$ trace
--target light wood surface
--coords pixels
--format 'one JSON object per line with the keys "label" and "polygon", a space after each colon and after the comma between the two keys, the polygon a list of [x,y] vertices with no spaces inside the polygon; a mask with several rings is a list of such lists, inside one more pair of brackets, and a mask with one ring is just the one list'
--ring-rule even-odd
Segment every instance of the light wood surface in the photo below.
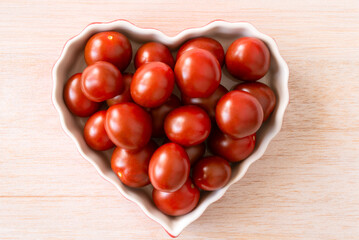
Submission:
{"label": "light wood surface", "polygon": [[159,225],[145,216],[136,205],[124,199],[114,187],[100,177],[92,166],[80,156],[74,144],[61,128],[58,115],[51,103],[51,68],[59,56],[65,41],[80,31],[89,23],[96,21],[109,21],[120,18],[128,20],[141,27],[155,27],[169,35],[174,35],[185,28],[203,25],[215,19],[222,19],[230,21],[249,21],[261,31],[275,38],[282,55],[289,65],[290,71],[289,89],[291,101],[286,113],[282,130],[270,145],[263,157],[252,166],[244,178],[229,190],[223,198],[214,204],[196,221],[184,230],[178,239],[359,239],[359,0],[339,1],[313,0],[291,1],[276,0],[272,1],[126,1],[70,0],[50,1],[1,0],[0,8],[0,239],[165,239],[169,238]]}

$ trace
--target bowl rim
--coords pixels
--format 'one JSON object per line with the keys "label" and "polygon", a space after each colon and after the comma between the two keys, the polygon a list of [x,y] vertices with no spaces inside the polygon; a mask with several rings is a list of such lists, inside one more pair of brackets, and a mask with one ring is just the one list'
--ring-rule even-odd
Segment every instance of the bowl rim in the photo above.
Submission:
{"label": "bowl rim", "polygon": [[[267,35],[259,31],[250,23],[245,21],[233,22],[217,19],[199,27],[188,27],[173,36],[169,36],[155,28],[142,28],[125,19],[118,19],[108,22],[93,22],[87,25],[77,34],[66,41],[61,52],[59,57],[56,61],[51,70],[52,80],[52,95],[51,93],[52,104],[59,114],[61,126],[63,130],[74,142],[80,154],[84,158],[94,166],[100,176],[115,186],[120,192],[123,197],[128,200],[135,203],[145,214],[150,219],[160,224],[165,231],[172,237],[177,237],[187,226],[200,217],[209,206],[220,199],[231,185],[237,182],[244,176],[251,164],[257,160],[263,155],[272,139],[279,133],[282,126],[285,111],[289,103],[289,91],[288,87],[289,73],[289,69],[287,64],[279,52],[278,46],[275,40]],[[70,130],[65,122],[65,117],[62,111],[62,107],[56,98],[56,94],[59,90],[57,87],[57,76],[58,66],[65,57],[69,47],[74,39],[81,38],[92,26],[96,27],[105,25],[115,24],[121,27],[127,26],[128,28],[132,28],[138,31],[149,31],[166,39],[167,41],[174,42],[190,34],[191,31],[203,30],[205,28],[209,29],[217,27],[238,28],[244,28],[251,31],[260,39],[265,39],[266,43],[270,49],[271,55],[275,57],[279,64],[279,68],[283,71],[284,76],[283,87],[285,90],[283,94],[280,108],[278,108],[273,134],[265,138],[261,144],[261,150],[258,157],[254,158],[249,161],[243,160],[243,168],[236,178],[223,188],[217,191],[220,193],[208,201],[203,203],[199,212],[187,221],[177,226],[174,224],[168,224],[156,217],[139,202],[126,194],[121,187],[114,183],[99,167],[91,158],[86,155],[76,137]]]}

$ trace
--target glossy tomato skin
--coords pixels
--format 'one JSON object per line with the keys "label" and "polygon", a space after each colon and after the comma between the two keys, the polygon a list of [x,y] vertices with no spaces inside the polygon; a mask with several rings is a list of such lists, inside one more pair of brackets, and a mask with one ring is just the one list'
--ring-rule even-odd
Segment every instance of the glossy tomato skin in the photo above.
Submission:
{"label": "glossy tomato skin", "polygon": [[213,54],[216,58],[221,66],[223,65],[224,61],[224,57],[225,55],[224,50],[222,46],[219,42],[214,39],[205,37],[201,37],[193,39],[192,39],[183,44],[180,48],[177,53],[176,59],[178,60],[183,53],[189,50],[194,49],[201,49],[206,50]]}
{"label": "glossy tomato skin", "polygon": [[112,148],[115,146],[110,139],[107,134],[104,126],[106,117],[106,110],[101,111],[97,112],[90,117],[87,121],[84,128],[84,138],[87,144],[93,149],[99,151],[104,151]]}
{"label": "glossy tomato skin", "polygon": [[97,102],[101,102],[116,96],[122,92],[124,85],[121,72],[113,65],[107,62],[101,62],[101,61],[87,67],[83,72],[81,82],[81,88],[86,97],[93,101]]}
{"label": "glossy tomato skin", "polygon": [[171,68],[167,65],[161,62],[151,62],[141,66],[134,74],[130,88],[132,99],[138,104],[144,107],[152,108],[157,107],[163,104],[170,96],[173,90],[175,82],[174,74]]}
{"label": "glossy tomato skin", "polygon": [[225,57],[225,61],[228,72],[238,79],[245,81],[255,81],[263,77],[268,71],[270,64],[270,53],[266,45],[260,40],[256,38],[248,37],[244,37],[236,40],[230,45],[228,49]]}
{"label": "glossy tomato skin", "polygon": [[116,32],[101,32],[92,36],[88,41],[85,47],[85,60],[88,65],[91,65],[99,61],[104,61],[109,62],[116,66],[121,72],[125,70],[130,63],[132,58],[132,47],[130,42],[127,37],[120,33]]}
{"label": "glossy tomato skin", "polygon": [[143,65],[144,64],[150,62],[162,62],[166,64],[172,68],[173,70],[174,64],[174,60],[172,55],[168,47],[160,43],[154,42],[150,42],[141,46],[137,51],[134,60],[134,62],[136,69]]}
{"label": "glossy tomato skin", "polygon": [[257,99],[260,103],[263,109],[264,115],[263,121],[266,121],[270,115],[273,111],[276,104],[276,97],[274,93],[271,89],[271,88],[264,84],[259,82],[254,82],[250,83],[245,83],[239,84],[233,88],[235,89],[233,90],[238,90],[247,92],[249,93]]}
{"label": "glossy tomato skin", "polygon": [[169,113],[166,118],[164,123],[164,127],[166,135],[171,141],[179,144],[186,147],[193,146],[204,142],[209,135],[211,128],[211,121],[208,115],[202,108],[192,105],[188,105],[177,108]]}
{"label": "glossy tomato skin", "polygon": [[202,98],[209,97],[216,90],[220,83],[221,79],[221,67],[216,58],[208,51],[201,49],[190,49],[192,50],[185,51],[175,64],[175,70],[176,82],[182,94],[195,98]]}
{"label": "glossy tomato skin", "polygon": [[153,188],[152,197],[154,202],[158,209],[164,213],[171,216],[180,216],[186,214],[190,212],[197,206],[200,196],[200,192],[196,186],[195,186],[190,178],[188,178],[184,185],[181,188],[174,192],[169,192],[171,193],[161,191]]}
{"label": "glossy tomato skin", "polygon": [[130,90],[130,85],[132,80],[133,74],[127,73],[122,75],[124,84],[124,89],[122,93],[112,98],[106,100],[107,105],[110,106],[120,103],[128,102],[132,102],[133,101],[131,97]]}
{"label": "glossy tomato skin", "polygon": [[216,108],[216,120],[217,124],[221,131],[229,135],[234,138],[241,138],[252,134],[256,132],[260,127],[263,121],[263,110],[261,105],[257,99],[247,92],[235,90],[224,95],[218,102]]}
{"label": "glossy tomato skin", "polygon": [[152,155],[157,148],[157,144],[151,140],[145,147],[139,150],[128,150],[121,148],[117,147],[114,151],[112,155],[111,161],[111,165],[112,169],[122,182],[126,185],[132,187],[142,187],[148,185],[150,182],[148,174],[149,162]]}
{"label": "glossy tomato skin", "polygon": [[81,78],[82,74],[81,73],[77,73],[70,77],[66,84],[64,88],[63,97],[64,95],[64,100],[69,110],[74,114],[80,117],[87,117],[91,115],[97,111],[100,107],[102,103],[95,102],[88,99],[83,93],[81,89]]}
{"label": "glossy tomato skin", "polygon": [[140,107],[134,103],[126,102],[128,103],[122,103],[111,106],[107,111],[105,125],[105,129],[113,143],[117,146],[123,148],[127,150],[134,150],[139,149],[145,146],[149,141],[151,137],[152,129],[152,121],[150,115],[144,110]]}
{"label": "glossy tomato skin", "polygon": [[165,103],[160,106],[159,107],[150,109],[149,111],[151,115],[152,119],[152,136],[155,137],[163,137],[165,136],[164,127],[164,122],[165,118],[169,112],[170,112],[181,105],[181,103],[178,97],[172,94]]}
{"label": "glossy tomato skin", "polygon": [[[184,147],[182,146],[186,152],[189,158],[191,166],[200,159],[202,158],[205,153],[206,149],[206,145],[203,141],[203,143],[197,145],[186,147]],[[167,137],[164,142],[165,143],[169,143],[170,141]]]}
{"label": "glossy tomato skin", "polygon": [[228,135],[222,132],[217,128],[213,128],[208,140],[208,146],[211,152],[216,155],[220,156],[231,162],[238,162],[243,160],[247,158],[253,151],[255,146],[256,140],[256,135],[255,133],[251,135],[241,138],[236,139],[231,137]]}
{"label": "glossy tomato skin", "polygon": [[189,175],[190,169],[190,164],[188,156],[184,149],[179,145],[175,143],[167,143],[158,148],[154,153],[151,158],[149,166],[149,176],[153,187],[161,191],[168,192],[172,192],[176,191],[181,188],[186,181]]}
{"label": "glossy tomato skin", "polygon": [[196,186],[201,189],[207,191],[213,191],[221,188],[225,186],[228,182],[230,178],[231,174],[231,168],[227,160],[221,157],[215,156],[209,156],[211,157],[206,157],[199,160],[194,167],[193,172],[193,180]]}
{"label": "glossy tomato skin", "polygon": [[227,93],[228,93],[228,91],[223,85],[219,85],[215,92],[213,94],[206,98],[191,98],[185,95],[182,95],[182,103],[185,105],[190,105],[190,104],[198,106],[202,108],[207,112],[211,119],[215,120],[215,113],[216,105],[220,98]]}

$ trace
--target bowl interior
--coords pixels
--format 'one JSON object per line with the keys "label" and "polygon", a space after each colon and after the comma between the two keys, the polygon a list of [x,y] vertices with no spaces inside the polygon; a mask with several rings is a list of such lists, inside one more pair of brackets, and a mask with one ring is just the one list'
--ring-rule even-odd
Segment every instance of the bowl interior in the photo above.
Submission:
{"label": "bowl interior", "polygon": [[[60,114],[61,122],[65,131],[75,142],[80,152],[99,172],[104,178],[114,184],[125,197],[137,203],[148,216],[162,225],[171,235],[176,236],[189,224],[199,217],[210,204],[217,200],[223,195],[230,185],[236,182],[244,175],[250,164],[262,156],[270,140],[279,132],[282,122],[284,111],[289,101],[287,84],[288,78],[288,67],[279,54],[276,44],[271,38],[259,32],[251,25],[247,23],[232,23],[217,21],[200,28],[187,29],[174,37],[169,37],[154,29],[141,29],[126,21],[117,21],[109,23],[90,24],[78,35],[68,41],[65,46],[60,58],[55,65],[53,71],[54,88],[53,95],[54,104]],[[277,98],[277,104],[271,116],[262,126],[258,132],[255,150],[246,160],[232,166],[232,177],[226,187],[214,192],[202,192],[198,207],[187,215],[176,217],[170,217],[160,212],[153,203],[151,198],[152,186],[137,189],[131,188],[124,185],[111,170],[110,162],[112,151],[97,152],[89,148],[86,144],[83,137],[83,128],[88,118],[75,117],[66,107],[62,95],[64,86],[68,78],[74,74],[83,71],[86,66],[84,58],[84,48],[87,41],[93,34],[102,31],[117,31],[127,36],[131,42],[134,55],[141,44],[151,41],[156,41],[167,45],[171,50],[174,57],[180,45],[189,39],[202,36],[210,37],[219,41],[226,51],[229,46],[235,39],[245,36],[257,37],[266,43],[271,53],[271,63],[269,73],[259,81],[265,83],[272,88]],[[240,81],[234,79],[223,67],[221,84],[229,90]],[[125,72],[134,72],[133,60]]]}

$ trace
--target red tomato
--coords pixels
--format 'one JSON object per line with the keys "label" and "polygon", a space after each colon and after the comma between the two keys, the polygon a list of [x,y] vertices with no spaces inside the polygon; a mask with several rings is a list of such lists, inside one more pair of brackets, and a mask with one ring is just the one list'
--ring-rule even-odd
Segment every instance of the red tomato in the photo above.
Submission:
{"label": "red tomato", "polygon": [[149,111],[151,115],[152,119],[152,136],[155,137],[163,137],[165,136],[164,127],[164,120],[168,113],[181,105],[180,101],[178,97],[172,94],[165,103],[160,106],[159,107],[150,109]]}
{"label": "red tomato", "polygon": [[158,189],[153,189],[152,196],[154,202],[158,209],[164,213],[171,216],[178,216],[186,214],[190,212],[197,206],[200,196],[200,192],[196,186],[195,187],[190,178],[188,178],[185,184],[178,190],[170,193],[157,190]]}
{"label": "red tomato", "polygon": [[228,91],[224,86],[220,85],[219,86],[214,93],[210,96],[206,98],[191,98],[185,95],[182,95],[182,103],[186,105],[190,105],[191,104],[196,105],[204,109],[213,120],[215,117],[215,113],[216,105],[220,98],[227,93],[228,93]]}
{"label": "red tomato", "polygon": [[222,46],[219,42],[214,39],[205,37],[201,37],[193,39],[192,39],[183,44],[180,48],[177,53],[176,59],[178,60],[181,55],[186,51],[193,49],[201,49],[206,50],[213,54],[216,58],[221,66],[223,65],[224,59],[225,53],[224,55],[224,50]]}
{"label": "red tomato", "polygon": [[213,128],[208,140],[208,146],[212,153],[216,155],[220,156],[231,162],[238,162],[243,160],[247,158],[253,151],[255,146],[256,140],[256,133],[242,138],[236,139],[230,137],[222,132],[218,128]]}
{"label": "red tomato", "polygon": [[188,155],[190,162],[191,166],[192,165],[196,162],[201,158],[202,158],[205,152],[206,148],[206,146],[204,142],[203,143],[196,145],[188,147],[184,147],[185,150]]}
{"label": "red tomato", "polygon": [[260,127],[263,120],[263,110],[258,100],[254,97],[248,93],[243,91],[234,90],[224,95],[218,102],[216,108],[216,120],[217,124],[221,131],[229,135],[234,138],[241,138],[252,134],[256,132]]}
{"label": "red tomato", "polygon": [[121,94],[118,95],[112,98],[106,100],[107,105],[110,107],[113,105],[120,103],[129,102],[133,102],[131,95],[130,88],[132,80],[133,74],[131,73],[126,73],[122,75],[122,76],[124,87],[124,89]]}
{"label": "red tomato", "polygon": [[190,105],[186,106],[180,107],[170,112],[167,116],[165,120],[164,125],[165,132],[167,136],[171,141],[187,147],[196,145],[204,142],[209,135],[211,128],[211,121],[207,113],[202,109],[196,106]]}
{"label": "red tomato", "polygon": [[246,81],[255,81],[263,77],[267,72],[269,68],[270,64],[270,53],[266,45],[260,40],[256,38],[248,37],[244,37],[236,40],[230,45],[225,56],[225,60],[228,72],[238,79]]}
{"label": "red tomato", "polygon": [[115,66],[110,63],[106,62],[97,62],[89,66],[83,71],[81,84],[81,88],[86,97],[93,101],[97,102],[101,102],[108,99],[114,97],[122,92],[124,85],[121,73]]}
{"label": "red tomato", "polygon": [[101,32],[92,36],[88,41],[85,47],[85,60],[88,65],[94,64],[96,62],[100,61],[104,61],[109,62],[116,66],[120,71],[124,71],[130,63],[132,58],[132,49],[130,41],[123,34],[116,32]]}
{"label": "red tomato", "polygon": [[152,121],[150,116],[147,112],[137,105],[133,103],[121,103],[112,106],[107,110],[105,128],[109,136],[113,143],[117,146],[128,150],[132,150],[139,149],[145,146],[149,141],[151,137],[152,129]]}
{"label": "red tomato", "polygon": [[149,166],[149,176],[153,187],[161,191],[170,192],[176,191],[181,188],[186,181],[189,175],[190,169],[190,164],[188,156],[184,149],[180,145],[173,143],[167,143],[158,148],[154,153],[151,158]]}
{"label": "red tomato", "polygon": [[175,82],[174,78],[174,74],[171,68],[167,65],[163,63],[159,62],[150,62],[140,67],[134,74],[130,88],[132,99],[138,104],[142,106],[151,108],[160,106],[168,99],[171,94],[174,87]]}
{"label": "red tomato", "polygon": [[195,98],[202,98],[209,97],[216,90],[220,83],[221,79],[221,67],[216,58],[209,52],[205,50],[201,49],[193,49],[185,52],[181,56],[176,63],[175,67],[175,71],[176,81],[178,86],[183,94]]}
{"label": "red tomato", "polygon": [[[206,149],[206,146],[204,142],[203,143],[196,145],[187,147],[183,147],[187,154],[189,158],[190,162],[191,166],[192,165],[197,161],[202,158],[205,153]],[[167,137],[164,142],[165,143],[169,143],[170,141]]]}
{"label": "red tomato", "polygon": [[172,55],[168,47],[160,43],[154,42],[150,42],[141,46],[137,51],[134,61],[135,67],[138,68],[144,64],[150,62],[162,62],[166,64],[172,68],[174,67],[174,60]]}
{"label": "red tomato", "polygon": [[274,93],[271,89],[271,88],[264,84],[259,82],[254,82],[252,83],[243,83],[238,85],[234,87],[234,90],[239,90],[247,92],[254,96],[259,102],[261,105],[263,109],[264,115],[263,121],[266,121],[270,115],[273,111],[276,104],[276,98]]}
{"label": "red tomato", "polygon": [[81,117],[87,117],[91,115],[95,112],[100,108],[101,104],[90,100],[84,95],[81,89],[81,73],[77,73],[72,76],[67,82],[64,88],[64,92],[63,93],[65,102],[70,111],[74,114]]}
{"label": "red tomato", "polygon": [[86,142],[91,148],[95,150],[102,151],[107,150],[115,146],[113,144],[105,130],[104,123],[105,125],[106,114],[106,110],[104,110],[102,111],[97,112],[90,117],[87,121],[84,128],[84,138]]}
{"label": "red tomato", "polygon": [[133,74],[128,73],[123,75],[124,89],[122,93],[121,94],[114,97],[106,100],[106,103],[110,106],[120,103],[128,102],[132,102],[132,100],[130,92],[130,85],[132,80]]}
{"label": "red tomato", "polygon": [[111,165],[112,169],[123,183],[128,186],[133,187],[142,187],[148,185],[150,182],[149,178],[148,173],[149,162],[152,155],[157,148],[157,144],[151,140],[145,147],[140,150],[127,150],[119,147],[115,149],[112,155],[111,161]]}
{"label": "red tomato", "polygon": [[227,184],[230,178],[231,174],[231,168],[228,162],[224,159],[220,157],[216,156],[211,156],[209,157],[205,157],[198,161],[194,167],[193,172],[193,180],[197,187],[204,190],[209,191],[213,191],[221,188]]}

